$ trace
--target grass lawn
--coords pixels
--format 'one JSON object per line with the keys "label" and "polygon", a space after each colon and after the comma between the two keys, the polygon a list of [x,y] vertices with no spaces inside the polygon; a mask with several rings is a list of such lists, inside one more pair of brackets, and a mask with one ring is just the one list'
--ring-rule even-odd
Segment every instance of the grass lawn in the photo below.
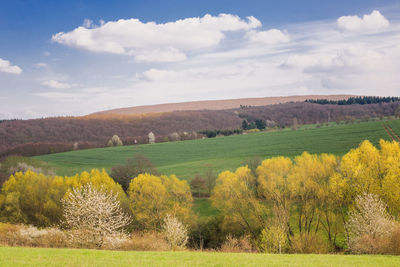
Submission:
{"label": "grass lawn", "polygon": [[[39,156],[34,158],[48,162],[52,166],[56,168],[57,175],[72,175],[78,172],[95,168],[104,168],[109,171],[112,166],[125,163],[127,159],[138,153],[142,154],[149,158],[162,174],[175,174],[182,179],[190,179],[197,174],[203,174],[208,167],[218,172],[225,170],[233,170],[240,166],[245,161],[253,157],[265,158],[282,155],[292,157],[301,154],[304,150],[313,153],[333,153],[339,155],[345,154],[352,148],[358,146],[360,142],[367,139],[376,144],[381,138],[389,140],[389,136],[384,130],[382,121],[372,121],[343,125],[332,124],[318,128],[313,126],[308,128],[304,126],[296,131],[290,130],[257,133],[215,138],[132,146],[92,149]],[[400,128],[400,120],[388,121],[396,131]]]}
{"label": "grass lawn", "polygon": [[351,255],[311,255],[299,254],[285,255],[263,254],[233,253],[205,252],[149,252],[127,251],[109,251],[65,249],[23,248],[17,247],[0,247],[0,266],[105,266],[109,267],[114,266],[315,266],[338,266],[342,267],[369,266],[377,266],[381,267],[390,266],[400,266],[400,257],[394,256],[375,256],[365,255],[361,256]]}

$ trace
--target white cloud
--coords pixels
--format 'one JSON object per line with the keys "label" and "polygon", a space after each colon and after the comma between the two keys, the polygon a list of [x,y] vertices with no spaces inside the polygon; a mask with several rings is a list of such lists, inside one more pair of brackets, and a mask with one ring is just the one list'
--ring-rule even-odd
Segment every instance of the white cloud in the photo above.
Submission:
{"label": "white cloud", "polygon": [[[65,85],[65,81],[75,81],[80,85],[69,84],[71,90],[46,90],[38,84],[33,94],[35,101],[26,101],[39,106],[28,108],[46,115],[85,114],[104,109],[141,105],[212,99],[229,99],[233,98],[309,94],[399,95],[400,74],[400,17],[390,16],[390,30],[379,32],[368,30],[364,26],[358,31],[338,30],[338,20],[308,22],[303,24],[284,25],[286,30],[255,28],[259,23],[229,15],[225,15],[238,23],[235,27],[221,22],[221,16],[205,18],[191,18],[164,24],[133,22],[129,20],[110,22],[88,29],[90,43],[67,44],[90,50],[97,45],[102,53],[108,46],[109,42],[122,49],[122,55],[134,56],[134,61],[131,58],[87,55],[90,61],[80,54],[73,71],[63,70],[63,75],[52,73],[50,69],[45,69],[47,75],[39,81],[53,80]],[[5,111],[14,109],[18,100],[10,93],[10,99],[2,102],[2,107]],[[179,35],[185,33],[190,38],[204,32],[211,34],[206,41],[202,40],[203,35],[199,35],[200,42]],[[129,31],[131,26],[137,31],[141,27],[141,38],[136,42]],[[75,30],[65,35],[75,39]],[[227,33],[224,29],[238,29]],[[108,30],[112,26],[120,30]],[[72,50],[69,55],[75,56]],[[215,26],[217,20],[219,29]],[[122,29],[123,24],[128,28]]]}
{"label": "white cloud", "polygon": [[56,89],[67,89],[73,87],[73,85],[68,83],[62,82],[55,80],[49,80],[41,82],[41,85]]}
{"label": "white cloud", "polygon": [[0,72],[10,73],[11,74],[16,74],[18,75],[22,73],[22,69],[18,66],[17,65],[13,65],[7,60],[3,60],[5,59],[0,58]]}
{"label": "white cloud", "polygon": [[253,30],[248,32],[246,36],[250,42],[255,42],[267,44],[276,44],[289,42],[290,38],[287,32],[283,32],[277,29],[269,29],[271,30],[263,31],[257,31]]}
{"label": "white cloud", "polygon": [[384,29],[389,26],[389,22],[379,11],[375,10],[370,14],[365,14],[362,18],[358,16],[344,16],[340,17],[337,21],[337,25],[339,29],[350,31],[376,31]]}
{"label": "white cloud", "polygon": [[161,49],[147,50],[141,51],[141,53],[135,56],[135,61],[138,62],[176,62],[186,60],[187,58],[186,54],[172,47],[168,47],[170,48]]}
{"label": "white cloud", "polygon": [[165,62],[180,61],[186,59],[186,53],[188,52],[211,48],[216,46],[226,37],[225,32],[247,31],[261,26],[261,22],[253,17],[247,17],[247,20],[243,20],[237,16],[229,14],[221,14],[217,16],[206,15],[201,17],[188,18],[162,24],[151,22],[144,23],[137,19],[123,19],[116,21],[111,21],[94,28],[89,28],[84,26],[93,26],[90,22],[85,25],[77,28],[70,32],[65,33],[61,32],[51,36],[54,42],[95,52],[130,55],[135,56],[137,61],[156,61]]}

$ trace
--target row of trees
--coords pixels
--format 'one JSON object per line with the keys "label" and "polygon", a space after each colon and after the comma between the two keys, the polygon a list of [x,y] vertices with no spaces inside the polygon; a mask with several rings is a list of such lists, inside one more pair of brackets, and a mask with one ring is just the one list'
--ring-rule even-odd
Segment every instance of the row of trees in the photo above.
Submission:
{"label": "row of trees", "polygon": [[181,221],[187,223],[190,217],[192,198],[189,186],[186,181],[182,181],[173,176],[158,176],[147,174],[141,174],[131,181],[126,195],[120,184],[116,183],[106,172],[94,169],[90,172],[83,172],[72,177],[50,176],[28,170],[24,172],[18,172],[11,176],[3,185],[0,197],[0,219],[5,222],[29,224],[39,227],[46,227],[60,224],[63,212],[62,202],[66,199],[71,191],[79,190],[84,186],[90,184],[91,188],[109,193],[116,196],[124,212],[132,217],[132,222],[129,226],[130,229],[149,230],[160,229],[163,219],[169,213]]}
{"label": "row of trees", "polygon": [[362,105],[367,104],[374,104],[385,103],[398,102],[400,101],[400,97],[388,97],[368,96],[362,96],[358,97],[351,97],[347,99],[339,100],[317,99],[309,99],[305,100],[305,102],[312,103],[323,104],[344,105],[349,105],[358,104]]}
{"label": "row of trees", "polygon": [[[331,248],[342,248],[351,243],[351,231],[346,225],[357,198],[366,194],[370,194],[387,204],[387,211],[397,218],[400,214],[400,143],[380,141],[381,149],[377,149],[369,141],[365,141],[356,149],[352,150],[341,158],[330,154],[314,155],[305,152],[301,155],[294,158],[278,157],[265,160],[253,172],[248,166],[240,167],[235,172],[225,171],[219,175],[216,186],[211,197],[213,206],[222,212],[224,224],[242,234],[249,234],[270,252],[286,251],[290,250],[290,244],[301,242],[316,242],[314,238],[326,239]],[[378,235],[369,237],[376,241]],[[312,245],[308,243],[305,247]]]}

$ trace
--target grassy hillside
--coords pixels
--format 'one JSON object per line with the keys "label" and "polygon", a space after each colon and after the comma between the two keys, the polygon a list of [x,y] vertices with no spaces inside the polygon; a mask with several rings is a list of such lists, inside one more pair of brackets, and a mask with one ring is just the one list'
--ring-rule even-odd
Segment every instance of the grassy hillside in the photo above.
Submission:
{"label": "grassy hillside", "polygon": [[[256,157],[264,158],[282,155],[291,157],[301,154],[304,150],[313,153],[322,153],[327,152],[341,155],[355,147],[362,141],[367,139],[377,144],[381,138],[389,140],[389,136],[384,130],[382,121],[374,121],[343,125],[332,124],[318,128],[314,126],[304,126],[297,130],[290,130],[271,132],[267,132],[216,138],[142,145],[92,149],[39,156],[35,158],[48,162],[56,168],[58,175],[71,175],[77,172],[94,168],[104,168],[108,170],[114,165],[123,163],[137,153],[143,154],[153,162],[161,173],[170,174],[175,173],[179,178],[189,179],[195,175],[204,173],[206,168],[213,168],[216,172],[228,169],[233,170],[249,158]],[[400,120],[394,120],[388,122],[396,132],[400,129]]]}
{"label": "grassy hillside", "polygon": [[32,248],[0,247],[0,266],[317,266],[339,266],[343,267],[370,266],[400,266],[400,257],[389,256],[369,255],[358,256],[354,255],[317,255],[289,254],[283,255],[269,254],[228,253],[206,252],[149,252],[127,251],[106,251],[74,249],[54,249]]}

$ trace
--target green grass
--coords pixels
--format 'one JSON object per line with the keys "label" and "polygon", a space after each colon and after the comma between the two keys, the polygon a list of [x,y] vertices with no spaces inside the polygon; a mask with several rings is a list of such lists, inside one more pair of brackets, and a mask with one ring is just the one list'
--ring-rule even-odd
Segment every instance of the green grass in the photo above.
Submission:
{"label": "green grass", "polygon": [[55,249],[33,248],[7,247],[0,247],[0,266],[105,266],[109,267],[114,266],[315,266],[338,266],[342,267],[369,266],[378,266],[382,267],[391,266],[400,266],[400,257],[390,256],[376,256],[366,255],[362,256],[350,255],[308,255],[300,254],[284,255],[262,254],[234,253],[204,252],[149,252],[127,251],[105,251],[77,249]]}
{"label": "green grass", "polygon": [[212,217],[219,214],[218,210],[214,209],[211,204],[211,200],[207,198],[195,198],[193,204],[193,211],[201,217]]}
{"label": "green grass", "polygon": [[[332,153],[341,155],[358,146],[360,142],[367,139],[377,144],[381,138],[390,140],[382,125],[383,121],[373,121],[342,125],[332,124],[318,128],[313,126],[303,126],[298,130],[289,130],[257,133],[207,139],[141,145],[83,150],[34,157],[47,162],[52,166],[56,168],[56,172],[60,175],[72,175],[78,172],[95,168],[104,168],[109,171],[113,165],[124,163],[135,154],[143,154],[153,162],[161,173],[168,174],[176,174],[179,178],[190,179],[197,174],[203,174],[206,168],[211,168],[218,172],[225,170],[233,170],[240,166],[246,160],[253,157],[265,158],[282,155],[292,157],[301,154],[304,150],[313,153]],[[400,120],[388,121],[394,129],[400,129]]]}

